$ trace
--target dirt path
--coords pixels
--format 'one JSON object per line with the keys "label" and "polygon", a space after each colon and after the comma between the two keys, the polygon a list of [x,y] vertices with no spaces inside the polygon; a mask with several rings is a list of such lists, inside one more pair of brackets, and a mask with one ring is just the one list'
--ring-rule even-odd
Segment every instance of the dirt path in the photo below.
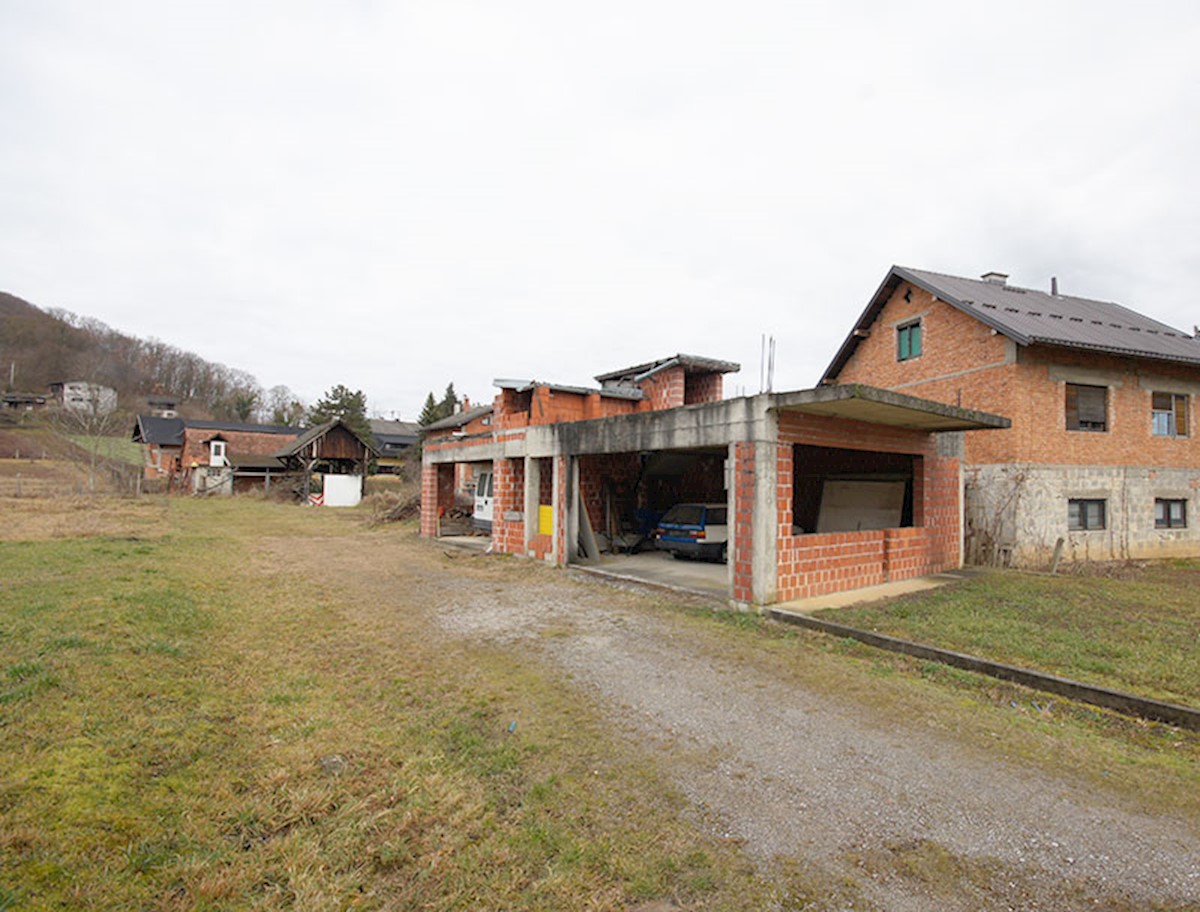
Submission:
{"label": "dirt path", "polygon": [[948,732],[929,729],[916,705],[908,718],[888,718],[848,697],[797,685],[741,647],[730,648],[731,634],[658,607],[654,600],[571,579],[567,575],[478,558],[431,559],[428,548],[399,568],[383,554],[344,553],[357,569],[357,586],[391,592],[402,579],[408,595],[418,595],[443,634],[506,649],[519,661],[537,661],[595,697],[615,726],[648,747],[709,824],[736,840],[768,871],[800,867],[819,892],[839,898],[829,908],[907,910],[1200,908],[1200,845],[1197,821],[1138,813],[1119,799],[1028,765],[1003,761]]}

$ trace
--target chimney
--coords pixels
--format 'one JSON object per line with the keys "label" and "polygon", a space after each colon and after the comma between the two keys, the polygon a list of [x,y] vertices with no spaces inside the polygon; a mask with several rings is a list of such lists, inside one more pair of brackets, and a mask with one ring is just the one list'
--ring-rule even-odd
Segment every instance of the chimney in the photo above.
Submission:
{"label": "chimney", "polygon": [[989,283],[1003,286],[1007,284],[1008,274],[995,271],[990,271],[981,275],[982,280]]}
{"label": "chimney", "polygon": [[1050,282],[1050,291],[1051,295],[1057,297],[1059,293],[1058,290],[1058,284],[1056,276],[1052,276]]}

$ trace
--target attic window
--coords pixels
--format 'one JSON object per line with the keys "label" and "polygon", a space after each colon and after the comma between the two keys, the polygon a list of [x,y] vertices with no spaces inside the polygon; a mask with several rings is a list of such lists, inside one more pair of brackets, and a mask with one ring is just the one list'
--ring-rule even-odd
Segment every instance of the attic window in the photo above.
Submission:
{"label": "attic window", "polygon": [[904,361],[919,357],[922,352],[922,335],[921,320],[897,326],[896,332],[897,344],[897,361]]}
{"label": "attic window", "polygon": [[209,465],[213,467],[219,467],[227,465],[227,445],[225,441],[221,440],[214,440],[210,442],[210,452]]}

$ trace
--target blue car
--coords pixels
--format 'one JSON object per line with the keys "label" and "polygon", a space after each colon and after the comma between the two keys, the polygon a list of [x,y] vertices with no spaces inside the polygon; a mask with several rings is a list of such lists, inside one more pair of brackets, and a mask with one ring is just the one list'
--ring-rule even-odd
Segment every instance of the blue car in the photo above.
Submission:
{"label": "blue car", "polygon": [[668,551],[676,558],[701,558],[722,562],[726,562],[728,537],[727,505],[723,504],[681,503],[673,506],[662,516],[654,533],[655,549]]}

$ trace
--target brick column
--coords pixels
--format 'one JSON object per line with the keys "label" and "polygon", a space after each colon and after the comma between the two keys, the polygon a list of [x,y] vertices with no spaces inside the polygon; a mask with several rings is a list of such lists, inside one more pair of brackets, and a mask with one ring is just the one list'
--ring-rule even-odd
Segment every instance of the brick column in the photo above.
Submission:
{"label": "brick column", "polygon": [[505,519],[506,516],[524,516],[524,458],[514,459],[505,458],[494,460],[494,488],[492,537],[494,550],[501,553],[524,554],[524,519]]}
{"label": "brick column", "polygon": [[453,464],[423,464],[422,469],[420,524],[420,536],[436,537],[438,533],[438,521],[443,509],[453,505],[454,495],[454,481],[455,473]]}
{"label": "brick column", "polygon": [[730,517],[730,524],[733,535],[732,547],[728,551],[727,558],[732,568],[732,597],[737,603],[752,604],[754,595],[753,589],[754,499],[755,476],[754,469],[754,444],[750,442],[740,442],[733,445],[733,510]]}

